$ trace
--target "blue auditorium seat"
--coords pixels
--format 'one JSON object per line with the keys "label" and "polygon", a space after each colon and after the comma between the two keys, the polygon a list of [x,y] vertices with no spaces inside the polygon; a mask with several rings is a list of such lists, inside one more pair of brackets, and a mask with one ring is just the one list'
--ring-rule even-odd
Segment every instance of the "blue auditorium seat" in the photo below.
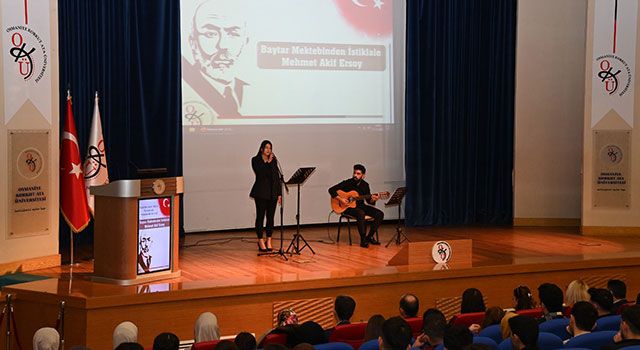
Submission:
{"label": "blue auditorium seat", "polygon": [[378,350],[379,348],[378,339],[372,339],[372,340],[365,342],[360,346],[358,350]]}
{"label": "blue auditorium seat", "polygon": [[[538,339],[538,348],[541,350],[552,350],[559,349],[563,348],[563,343],[561,339],[557,336],[553,334],[549,333],[540,332]],[[510,337],[501,342],[498,346],[498,350],[512,350],[513,348],[512,343]]]}
{"label": "blue auditorium seat", "polygon": [[598,319],[596,323],[596,327],[594,331],[619,331],[621,319],[621,315],[613,315],[611,316],[606,316]]}
{"label": "blue auditorium seat", "polygon": [[477,337],[473,337],[473,343],[476,344],[481,344],[488,345],[492,350],[496,350],[498,347],[498,343],[491,338],[482,336],[475,336]]}
{"label": "blue auditorium seat", "polygon": [[570,339],[565,345],[566,348],[572,348],[576,347],[587,348],[593,350],[600,350],[603,346],[608,344],[613,343],[613,338],[617,332],[613,331],[599,331],[586,334]]}
{"label": "blue auditorium seat", "polygon": [[543,322],[539,326],[540,332],[543,332],[555,334],[563,340],[569,339],[571,336],[566,329],[569,323],[569,319],[565,318],[560,319],[555,319]]}
{"label": "blue auditorium seat", "polygon": [[498,344],[502,342],[502,337],[500,325],[492,325],[487,327],[480,331],[479,336],[483,337],[487,337],[492,339]]}

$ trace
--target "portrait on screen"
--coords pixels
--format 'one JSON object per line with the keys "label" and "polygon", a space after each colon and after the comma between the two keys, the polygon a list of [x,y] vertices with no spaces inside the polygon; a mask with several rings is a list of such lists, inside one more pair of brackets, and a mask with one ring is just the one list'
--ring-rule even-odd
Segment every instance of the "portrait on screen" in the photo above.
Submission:
{"label": "portrait on screen", "polygon": [[198,103],[188,106],[186,113],[193,109],[194,114],[189,115],[193,125],[209,124],[207,112],[216,116],[240,116],[243,102],[245,87],[249,84],[238,76],[239,68],[237,63],[249,41],[246,28],[246,21],[242,11],[237,10],[238,0],[207,0],[197,6],[191,18],[191,24],[188,40],[193,62],[189,62],[183,58],[183,79],[201,98],[210,109],[197,114]]}

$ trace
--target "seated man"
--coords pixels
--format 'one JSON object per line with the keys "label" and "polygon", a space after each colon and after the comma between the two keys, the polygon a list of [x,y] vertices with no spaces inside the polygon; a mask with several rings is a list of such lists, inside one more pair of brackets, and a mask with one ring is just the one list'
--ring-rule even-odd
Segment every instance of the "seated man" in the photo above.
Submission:
{"label": "seated man", "polygon": [[336,297],[334,305],[334,312],[338,322],[337,325],[345,325],[350,324],[350,320],[353,315],[356,305],[355,300],[349,296],[345,295],[340,295]]}
{"label": "seated man", "polygon": [[404,318],[413,318],[417,317],[419,310],[419,299],[415,295],[407,293],[403,295],[399,303],[399,308],[400,316]]}
{"label": "seated man", "polygon": [[[571,311],[570,321],[567,327],[567,331],[571,334],[573,338],[577,337],[581,335],[591,333],[595,326],[598,316],[597,311],[591,303],[584,301],[579,301],[574,304]],[[569,338],[565,343],[569,341]]]}
{"label": "seated man", "polygon": [[[364,180],[366,169],[362,164],[356,164],[353,168],[353,177],[343,181],[327,190],[332,198],[336,198],[346,206],[350,203],[348,199],[338,196],[338,190],[346,192],[355,191],[361,196],[369,196],[366,200],[369,205],[365,204],[365,200],[356,200],[356,208],[347,208],[343,213],[356,218],[359,234],[361,239],[360,246],[364,248],[368,247],[370,243],[376,245],[380,244],[373,236],[382,222],[385,213],[373,206],[380,197],[376,194],[371,195],[369,184]],[[365,218],[366,214],[374,219],[370,226],[369,235],[366,234],[366,225]]]}
{"label": "seated man", "polygon": [[598,318],[614,315],[616,315],[612,312],[614,303],[612,294],[607,289],[599,288],[589,288],[588,292],[590,296],[590,301],[595,307],[598,313]]}
{"label": "seated man", "polygon": [[613,308],[613,313],[620,314],[620,308],[624,305],[628,303],[626,296],[627,288],[625,282],[621,280],[615,279],[610,279],[607,284],[607,288],[613,296],[614,301]]}
{"label": "seated man", "polygon": [[605,345],[602,350],[614,350],[632,346],[640,346],[640,306],[634,305],[622,311],[621,317],[620,330],[614,337],[614,344]]}
{"label": "seated man", "polygon": [[444,333],[447,326],[447,322],[445,316],[438,309],[428,309],[423,315],[423,327],[422,332],[416,339],[412,347],[413,348],[418,348],[424,350],[430,350],[435,349],[438,345],[443,344]]}
{"label": "seated man", "polygon": [[557,285],[549,283],[543,283],[538,288],[539,297],[543,311],[543,317],[538,320],[539,323],[553,319],[564,318],[563,311],[563,291]]}
{"label": "seated man", "polygon": [[443,339],[443,343],[444,349],[449,350],[462,350],[473,343],[473,336],[470,330],[466,327],[462,325],[450,325],[445,329]]}
{"label": "seated man", "polygon": [[538,349],[537,343],[539,334],[538,324],[534,318],[527,316],[516,316],[509,319],[508,322],[512,332],[511,338],[512,342],[512,346],[514,350]]}
{"label": "seated man", "polygon": [[405,320],[400,317],[393,317],[383,322],[382,328],[382,335],[378,340],[379,350],[409,350],[411,345],[412,333],[410,326]]}

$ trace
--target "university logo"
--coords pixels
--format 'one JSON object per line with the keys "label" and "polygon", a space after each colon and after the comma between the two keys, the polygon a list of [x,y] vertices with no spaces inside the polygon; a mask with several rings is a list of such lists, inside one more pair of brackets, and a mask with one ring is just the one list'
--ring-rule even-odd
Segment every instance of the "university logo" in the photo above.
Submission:
{"label": "university logo", "polygon": [[17,159],[17,169],[19,174],[24,178],[30,180],[38,177],[42,172],[43,168],[43,159],[42,155],[38,149],[32,148],[27,148],[20,153]]}
{"label": "university logo", "polygon": [[107,167],[105,154],[104,141],[100,140],[97,146],[93,145],[89,146],[87,158],[86,158],[84,167],[85,179],[91,179],[97,177],[100,173],[102,169]]}
{"label": "university logo", "polygon": [[6,31],[10,39],[10,44],[8,49],[9,59],[15,65],[15,71],[23,80],[28,81],[32,80],[37,84],[46,73],[48,62],[47,48],[42,38],[30,27],[23,25],[7,27]]}
{"label": "university logo", "polygon": [[452,250],[450,245],[445,241],[438,241],[433,245],[432,250],[432,257],[434,261],[438,264],[442,264],[446,263],[451,259],[452,255]]}
{"label": "university logo", "polygon": [[619,56],[612,54],[608,54],[597,57],[595,74],[597,75],[597,80],[601,83],[600,87],[606,94],[622,96],[627,93],[631,84],[632,75],[631,74],[631,69],[625,60]]}

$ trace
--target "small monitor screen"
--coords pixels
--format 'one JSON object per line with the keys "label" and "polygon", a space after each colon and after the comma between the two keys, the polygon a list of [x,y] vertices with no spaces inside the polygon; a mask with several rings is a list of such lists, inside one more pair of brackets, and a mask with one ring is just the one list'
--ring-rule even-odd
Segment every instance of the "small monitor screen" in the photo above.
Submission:
{"label": "small monitor screen", "polygon": [[171,267],[171,197],[161,197],[163,198],[140,199],[138,203],[139,207],[138,236],[137,272],[139,275],[167,270]]}

